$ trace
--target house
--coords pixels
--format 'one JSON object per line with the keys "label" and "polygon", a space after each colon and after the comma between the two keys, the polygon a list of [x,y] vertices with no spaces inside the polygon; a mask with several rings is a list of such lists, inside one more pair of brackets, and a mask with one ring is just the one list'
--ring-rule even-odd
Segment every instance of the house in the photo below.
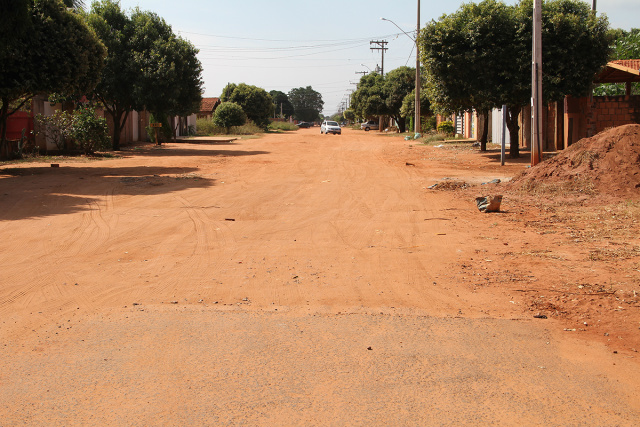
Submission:
{"label": "house", "polygon": [[199,119],[212,119],[215,110],[221,102],[220,98],[212,97],[207,98],[202,98],[199,114],[198,112],[197,117]]}

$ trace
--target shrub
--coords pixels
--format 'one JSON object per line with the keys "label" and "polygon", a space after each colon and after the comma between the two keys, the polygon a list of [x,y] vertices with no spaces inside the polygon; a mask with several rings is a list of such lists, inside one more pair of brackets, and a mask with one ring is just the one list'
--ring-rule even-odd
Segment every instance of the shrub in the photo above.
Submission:
{"label": "shrub", "polygon": [[440,123],[437,127],[438,132],[449,135],[453,135],[455,129],[452,122],[450,121],[445,121]]}
{"label": "shrub", "polygon": [[276,121],[272,121],[267,129],[271,130],[290,131],[297,130],[298,128],[295,124],[287,122]]}
{"label": "shrub", "polygon": [[64,150],[66,147],[66,142],[70,140],[72,137],[74,121],[74,116],[66,111],[62,111],[56,110],[52,116],[47,116],[40,114],[36,115],[35,120],[37,127],[37,133],[44,133],[49,141],[53,142],[59,150]]}
{"label": "shrub", "polygon": [[197,129],[197,135],[202,136],[224,135],[228,134],[237,135],[250,135],[264,132],[264,130],[252,122],[248,122],[240,126],[232,126],[229,130],[215,125],[211,119],[197,119],[196,125]]}
{"label": "shrub", "polygon": [[230,133],[234,135],[251,135],[265,132],[265,130],[251,121],[250,121],[241,126],[235,126],[230,129]]}
{"label": "shrub", "polygon": [[241,106],[234,102],[222,102],[216,109],[213,119],[213,124],[218,127],[225,128],[228,135],[231,127],[235,127],[244,125],[247,119],[247,117]]}
{"label": "shrub", "polygon": [[98,150],[108,149],[110,142],[109,130],[105,118],[96,116],[94,107],[82,106],[74,113],[73,120],[73,126],[72,135],[79,148],[86,154],[91,154]]}
{"label": "shrub", "polygon": [[224,129],[216,127],[213,123],[212,119],[202,118],[196,120],[196,134],[202,136],[207,136],[224,133]]}
{"label": "shrub", "polygon": [[429,116],[423,121],[422,125],[422,129],[423,133],[426,133],[433,130],[436,130],[437,122],[437,118],[434,116]]}

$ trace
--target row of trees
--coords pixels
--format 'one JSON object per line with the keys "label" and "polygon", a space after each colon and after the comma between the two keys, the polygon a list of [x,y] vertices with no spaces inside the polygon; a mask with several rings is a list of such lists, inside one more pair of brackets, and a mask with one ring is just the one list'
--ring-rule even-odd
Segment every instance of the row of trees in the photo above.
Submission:
{"label": "row of trees", "polygon": [[[418,41],[424,69],[422,73],[421,112],[426,115],[432,112],[443,114],[474,110],[485,116],[481,140],[482,150],[486,149],[489,110],[507,105],[507,124],[511,136],[510,153],[512,157],[519,157],[518,130],[518,117],[522,108],[530,103],[531,91],[532,25],[533,0],[522,0],[512,7],[497,0],[485,0],[479,3],[465,3],[455,12],[430,22],[421,30]],[[585,2],[577,0],[552,0],[543,2],[542,44],[543,48],[543,100],[548,103],[562,100],[565,95],[582,96],[589,93],[593,78],[609,58],[611,35],[606,18],[596,16]],[[383,76],[374,73],[362,77],[355,92],[351,96],[351,107],[344,115],[365,118],[386,115],[397,121],[400,132],[405,130],[406,117],[413,115],[414,104],[415,68],[401,67]],[[635,31],[620,37],[619,50],[625,49],[626,57],[638,53],[628,48],[639,32]]]}
{"label": "row of trees", "polygon": [[[383,76],[376,73],[364,75],[360,80],[356,90],[351,94],[351,106],[345,113],[345,118],[352,120],[356,118],[366,119],[377,116],[390,116],[397,122],[399,132],[406,132],[406,118],[413,115],[415,108],[415,68],[404,66],[391,71]],[[428,98],[421,93],[421,113],[427,115],[430,111],[430,104]]]}
{"label": "row of trees", "polygon": [[[229,83],[223,90],[220,98],[221,102],[215,117],[218,121],[217,125],[227,128],[241,124],[243,115],[247,119],[252,121],[260,127],[266,128],[274,114],[281,114],[286,117],[295,117],[299,120],[308,121],[315,121],[319,116],[324,104],[321,95],[309,86],[292,89],[288,94],[275,90],[268,93],[262,88],[242,83],[238,84]],[[236,104],[233,107],[227,104]]]}
{"label": "row of trees", "polygon": [[26,104],[36,95],[55,95],[56,100],[77,100],[84,96],[100,104],[113,121],[112,149],[120,149],[120,134],[130,111],[145,110],[152,112],[155,117],[184,116],[199,111],[202,91],[202,67],[196,56],[198,51],[191,43],[175,35],[169,25],[155,13],[136,9],[129,13],[121,9],[119,2],[111,0],[94,1],[89,12],[78,9],[70,11],[66,6],[77,6],[78,1],[42,0],[7,0],[2,2],[0,15],[8,23],[1,26],[0,61],[0,126],[3,144],[6,138],[6,118]]}
{"label": "row of trees", "polygon": [[[485,115],[489,109],[507,105],[507,124],[510,134],[510,157],[519,157],[518,117],[522,108],[530,103],[531,93],[532,23],[533,0],[522,0],[512,7],[496,0],[485,0],[477,4],[464,4],[456,12],[429,23],[419,34],[421,57],[426,73],[425,89],[435,111],[442,112],[475,110]],[[608,60],[611,40],[606,17],[597,17],[586,2],[576,0],[553,0],[543,2],[542,14],[543,78],[543,94],[545,103],[560,101],[567,95],[583,96],[589,93],[593,78]],[[481,145],[486,149],[486,124]]]}

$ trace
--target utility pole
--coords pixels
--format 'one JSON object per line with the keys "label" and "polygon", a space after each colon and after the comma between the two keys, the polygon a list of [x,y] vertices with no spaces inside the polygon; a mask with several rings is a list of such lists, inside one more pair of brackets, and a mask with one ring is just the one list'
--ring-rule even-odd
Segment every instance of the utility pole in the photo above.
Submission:
{"label": "utility pole", "polygon": [[378,41],[370,41],[370,45],[376,45],[376,47],[370,47],[371,50],[380,50],[382,59],[381,62],[381,75],[384,75],[384,52],[389,49],[385,47],[388,43],[386,40],[380,40]]}
{"label": "utility pole", "polygon": [[533,35],[532,58],[532,137],[531,166],[537,165],[542,159],[542,48],[541,35],[542,13],[542,0],[534,0],[533,21]]}
{"label": "utility pole", "polygon": [[421,116],[420,93],[421,86],[420,71],[420,56],[418,39],[420,30],[420,0],[417,0],[417,19],[416,46],[416,71],[415,94],[415,108],[414,131],[415,134],[421,133]]}
{"label": "utility pole", "polygon": [[359,72],[355,72],[355,74],[359,74],[366,75],[368,74],[368,71],[361,71]]}

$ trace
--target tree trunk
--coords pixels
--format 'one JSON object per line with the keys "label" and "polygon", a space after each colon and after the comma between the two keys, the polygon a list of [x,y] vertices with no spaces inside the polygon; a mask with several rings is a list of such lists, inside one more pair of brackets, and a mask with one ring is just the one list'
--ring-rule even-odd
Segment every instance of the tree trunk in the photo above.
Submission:
{"label": "tree trunk", "polygon": [[120,151],[120,135],[125,123],[129,113],[129,111],[123,111],[117,108],[113,110],[107,109],[107,113],[111,115],[113,120],[112,151]]}
{"label": "tree trunk", "polygon": [[510,158],[520,158],[519,147],[519,132],[518,117],[520,113],[521,106],[511,106],[507,108],[507,118],[506,123],[510,133]]}
{"label": "tree trunk", "polygon": [[397,117],[399,118],[394,118],[398,125],[398,132],[400,133],[404,133],[406,130],[406,117]]}
{"label": "tree trunk", "polygon": [[480,150],[484,152],[487,151],[488,130],[489,126],[488,122],[489,118],[488,110],[482,110],[481,112],[482,124],[482,128],[480,138]]}

